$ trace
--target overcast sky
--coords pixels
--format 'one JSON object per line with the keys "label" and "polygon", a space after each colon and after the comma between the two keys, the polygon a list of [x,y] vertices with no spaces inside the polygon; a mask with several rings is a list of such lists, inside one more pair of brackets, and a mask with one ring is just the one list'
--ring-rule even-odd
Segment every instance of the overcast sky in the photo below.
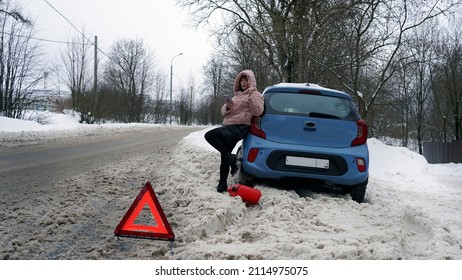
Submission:
{"label": "overcast sky", "polygon": [[[175,6],[175,0],[80,0],[76,1],[66,0],[17,0],[23,7],[26,15],[34,20],[38,32],[36,37],[56,41],[65,41],[79,33],[66,21],[65,17],[76,27],[80,29],[84,28],[87,35],[93,40],[94,36],[98,36],[98,46],[103,52],[108,52],[110,47],[117,39],[126,38],[142,38],[153,51],[163,72],[170,74],[170,66],[172,58],[181,52],[185,53],[173,60],[173,77],[174,88],[180,84],[185,87],[191,74],[197,76],[196,85],[199,81],[201,68],[209,56],[211,40],[204,29],[198,30],[185,26],[188,19],[187,11]],[[41,41],[41,43],[48,56],[53,57],[59,53],[59,48],[64,48],[65,44]],[[51,4],[57,11],[52,8],[47,2]]]}

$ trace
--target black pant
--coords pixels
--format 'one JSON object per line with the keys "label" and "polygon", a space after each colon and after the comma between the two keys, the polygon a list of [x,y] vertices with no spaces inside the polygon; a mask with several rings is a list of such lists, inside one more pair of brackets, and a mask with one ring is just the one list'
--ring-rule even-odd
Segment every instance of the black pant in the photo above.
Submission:
{"label": "black pant", "polygon": [[230,166],[226,159],[227,155],[230,155],[236,144],[246,136],[249,127],[246,125],[224,125],[226,126],[219,127],[206,132],[205,137],[206,141],[218,151],[219,151],[221,156],[220,173],[220,183],[226,183],[230,167]]}

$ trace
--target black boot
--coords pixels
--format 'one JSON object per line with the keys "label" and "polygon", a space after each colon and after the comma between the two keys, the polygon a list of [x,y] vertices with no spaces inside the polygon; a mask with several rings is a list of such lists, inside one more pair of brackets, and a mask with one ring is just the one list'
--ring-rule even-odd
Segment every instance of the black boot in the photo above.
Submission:
{"label": "black boot", "polygon": [[226,191],[227,191],[227,184],[226,182],[222,182],[220,181],[216,189],[217,189],[218,192],[222,193]]}

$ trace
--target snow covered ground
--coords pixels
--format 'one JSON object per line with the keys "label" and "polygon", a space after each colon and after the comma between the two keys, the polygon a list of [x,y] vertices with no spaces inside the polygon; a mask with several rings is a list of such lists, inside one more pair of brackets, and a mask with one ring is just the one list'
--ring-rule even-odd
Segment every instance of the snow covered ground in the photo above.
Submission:
{"label": "snow covered ground", "polygon": [[[203,136],[209,128],[205,127],[182,139],[169,158],[161,161],[168,171],[163,178],[149,178],[168,218],[176,237],[173,247],[162,241],[143,240],[123,241],[137,244],[136,250],[124,252],[113,236],[113,231],[138,192],[123,192],[123,201],[110,221],[106,221],[107,232],[97,244],[81,244],[93,248],[85,258],[110,259],[109,253],[123,259],[147,259],[194,260],[217,259],[308,260],[364,259],[375,260],[462,260],[462,164],[428,164],[423,157],[405,148],[388,146],[374,138],[368,140],[371,159],[370,168],[370,177],[365,203],[359,204],[351,200],[350,196],[309,191],[297,192],[289,188],[275,188],[264,185],[255,186],[263,193],[258,206],[246,206],[240,198],[218,193],[214,190],[218,179],[219,156],[217,152],[204,141]],[[48,114],[41,117],[43,124],[0,117],[0,147],[20,145],[23,141],[62,141],[80,134],[117,132],[143,129],[151,125],[130,124],[80,125],[72,116]],[[126,169],[129,164],[134,169],[146,163],[146,158],[140,158],[127,163],[119,169],[115,167],[95,171],[96,176],[112,170],[114,177],[126,175]],[[117,179],[108,187],[114,189],[105,191],[106,199],[121,202],[123,185],[117,185]],[[42,236],[33,242],[27,242],[31,253],[36,246],[46,251],[46,239]],[[17,252],[9,257],[30,259],[32,257]],[[86,217],[85,209],[80,209],[81,219],[74,219],[74,223]],[[0,208],[0,217],[18,217],[4,213]],[[79,185],[79,180],[74,180],[70,186]],[[72,259],[72,253],[63,257]]]}

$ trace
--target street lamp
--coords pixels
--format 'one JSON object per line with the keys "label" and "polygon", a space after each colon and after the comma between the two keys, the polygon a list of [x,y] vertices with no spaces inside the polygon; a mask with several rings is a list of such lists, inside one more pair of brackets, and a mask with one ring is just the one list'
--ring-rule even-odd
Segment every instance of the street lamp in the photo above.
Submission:
{"label": "street lamp", "polygon": [[179,54],[175,56],[171,59],[170,76],[170,103],[169,107],[170,115],[170,125],[172,122],[172,90],[172,85],[173,67],[173,60],[177,57],[181,55],[183,55],[183,53],[179,53]]}

